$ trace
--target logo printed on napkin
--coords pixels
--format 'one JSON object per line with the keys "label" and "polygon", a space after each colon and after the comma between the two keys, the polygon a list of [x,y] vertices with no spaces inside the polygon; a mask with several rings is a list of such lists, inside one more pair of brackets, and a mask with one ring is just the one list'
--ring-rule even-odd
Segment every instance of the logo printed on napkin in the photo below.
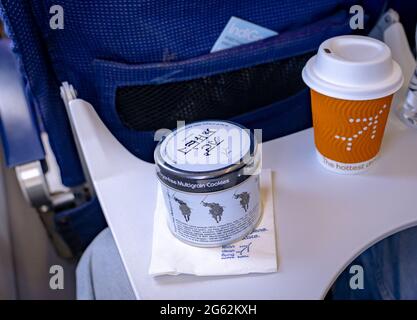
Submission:
{"label": "logo printed on napkin", "polygon": [[211,50],[211,53],[218,51],[253,42],[261,40],[278,34],[278,33],[269,29],[259,26],[255,24],[236,17],[231,17],[231,18],[224,29]]}
{"label": "logo printed on napkin", "polygon": [[222,247],[221,254],[221,259],[232,259],[249,258],[251,253],[251,248],[253,241],[251,240],[260,238],[263,232],[267,232],[269,230],[266,228],[257,228],[249,235],[242,239],[239,243],[235,244],[226,245]]}

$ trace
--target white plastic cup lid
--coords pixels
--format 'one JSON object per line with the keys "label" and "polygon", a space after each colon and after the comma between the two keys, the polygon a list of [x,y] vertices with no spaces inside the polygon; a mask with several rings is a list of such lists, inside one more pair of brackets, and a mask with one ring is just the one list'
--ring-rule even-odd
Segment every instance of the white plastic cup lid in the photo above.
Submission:
{"label": "white plastic cup lid", "polygon": [[320,93],[336,98],[350,100],[369,100],[384,97],[392,94],[399,90],[403,83],[403,78],[401,68],[392,58],[391,52],[388,46],[380,41],[369,37],[348,35],[335,37],[324,41],[320,46],[316,55],[311,58],[307,63],[302,72],[302,76],[305,83],[312,89]]}

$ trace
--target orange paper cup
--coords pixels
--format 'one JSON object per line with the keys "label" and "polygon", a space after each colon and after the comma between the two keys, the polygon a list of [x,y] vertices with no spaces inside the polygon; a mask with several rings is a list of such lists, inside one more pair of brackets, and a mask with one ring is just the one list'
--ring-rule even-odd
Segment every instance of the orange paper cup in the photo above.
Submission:
{"label": "orange paper cup", "polygon": [[400,67],[392,59],[390,50],[384,43],[368,37],[358,36],[341,36],[324,41],[320,47],[316,56],[310,59],[303,70],[303,79],[311,89],[311,101],[315,141],[319,162],[325,167],[333,172],[350,174],[362,172],[372,165],[379,153],[388,117],[393,94],[402,86],[403,79]]}
{"label": "orange paper cup", "polygon": [[383,137],[393,95],[377,99],[360,101],[339,99],[326,96],[311,89],[311,97],[315,143],[316,145],[318,158],[321,163],[330,170],[341,173],[355,173],[360,172],[368,168],[374,161],[378,155]]}

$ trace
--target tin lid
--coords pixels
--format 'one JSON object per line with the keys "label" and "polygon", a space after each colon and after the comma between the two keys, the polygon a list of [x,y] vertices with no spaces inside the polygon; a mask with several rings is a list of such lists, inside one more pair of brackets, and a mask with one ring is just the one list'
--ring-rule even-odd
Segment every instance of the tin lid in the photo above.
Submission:
{"label": "tin lid", "polygon": [[251,132],[247,129],[237,124],[227,121],[222,121],[214,120],[212,121],[204,121],[192,123],[179,128],[168,135],[157,147],[154,155],[156,164],[158,169],[164,176],[185,178],[189,181],[194,180],[201,180],[214,179],[239,170],[248,165],[253,165],[256,148],[256,142]]}

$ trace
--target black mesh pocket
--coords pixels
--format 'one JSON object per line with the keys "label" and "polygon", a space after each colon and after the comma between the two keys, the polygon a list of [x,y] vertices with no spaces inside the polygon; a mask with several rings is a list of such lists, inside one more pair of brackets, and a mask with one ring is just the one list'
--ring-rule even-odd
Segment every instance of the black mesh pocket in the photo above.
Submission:
{"label": "black mesh pocket", "polygon": [[116,108],[119,116],[124,125],[132,129],[140,131],[148,131],[163,128],[175,128],[177,120],[184,120],[188,122],[206,119],[227,119],[268,105],[293,95],[305,87],[301,77],[302,68],[313,53],[302,55],[221,74],[186,81],[169,83],[158,85],[149,85],[118,87],[116,95]]}

